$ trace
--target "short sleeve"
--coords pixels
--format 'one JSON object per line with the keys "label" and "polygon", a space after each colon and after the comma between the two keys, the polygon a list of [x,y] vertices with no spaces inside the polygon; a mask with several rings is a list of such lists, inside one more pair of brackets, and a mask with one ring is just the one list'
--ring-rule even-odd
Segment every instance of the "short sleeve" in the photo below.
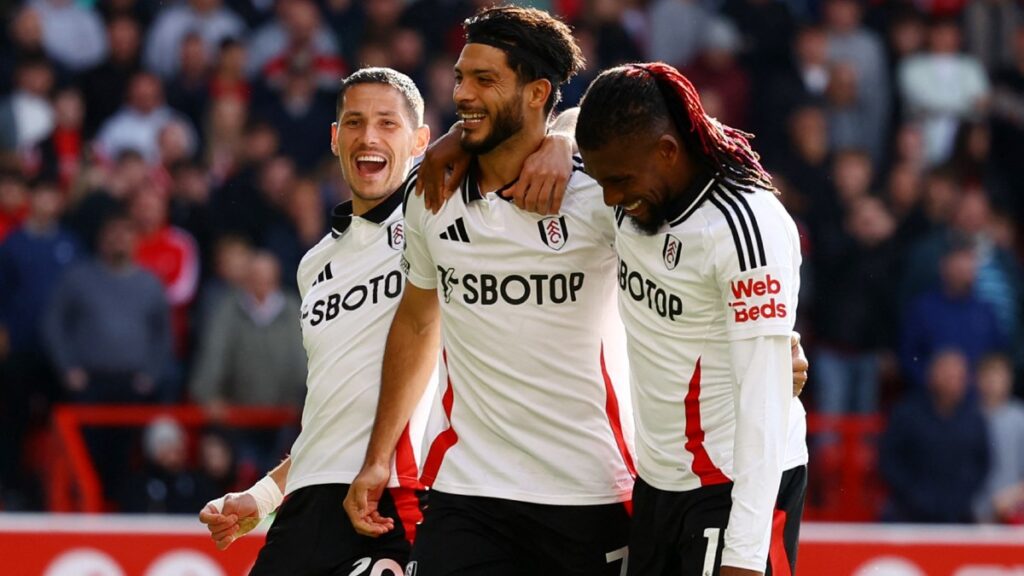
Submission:
{"label": "short sleeve", "polygon": [[415,186],[416,171],[412,171],[401,192],[405,195],[404,205],[405,225],[405,239],[401,264],[403,270],[409,282],[421,289],[435,289],[437,284],[436,273],[436,266],[429,251],[423,229],[427,213],[424,202],[424,198],[415,194],[413,190]]}

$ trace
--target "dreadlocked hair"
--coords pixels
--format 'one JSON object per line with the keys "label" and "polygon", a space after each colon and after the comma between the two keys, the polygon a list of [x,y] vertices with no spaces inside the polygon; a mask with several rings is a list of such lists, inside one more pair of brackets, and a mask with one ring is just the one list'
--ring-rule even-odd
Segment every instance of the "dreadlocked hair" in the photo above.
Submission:
{"label": "dreadlocked hair", "polygon": [[604,71],[591,83],[582,100],[576,131],[577,144],[581,149],[597,150],[613,139],[634,136],[668,128],[668,122],[674,124],[688,152],[711,172],[728,181],[738,189],[749,192],[759,189],[775,190],[770,176],[760,164],[758,154],[751,148],[749,140],[754,135],[722,124],[704,111],[697,91],[690,81],[672,66],[662,63],[646,63],[621,66]]}

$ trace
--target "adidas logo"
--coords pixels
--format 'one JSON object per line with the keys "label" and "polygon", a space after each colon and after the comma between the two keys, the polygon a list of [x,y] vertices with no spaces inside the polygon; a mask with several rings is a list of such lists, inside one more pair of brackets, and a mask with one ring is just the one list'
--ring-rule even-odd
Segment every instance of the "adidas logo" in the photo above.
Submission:
{"label": "adidas logo", "polygon": [[468,233],[465,227],[464,220],[461,216],[455,220],[455,222],[448,226],[446,231],[440,233],[439,237],[443,240],[448,240],[458,242],[471,243]]}
{"label": "adidas logo", "polygon": [[320,283],[324,281],[333,279],[333,275],[330,262],[328,262],[324,269],[319,273],[316,279],[311,286],[315,286]]}

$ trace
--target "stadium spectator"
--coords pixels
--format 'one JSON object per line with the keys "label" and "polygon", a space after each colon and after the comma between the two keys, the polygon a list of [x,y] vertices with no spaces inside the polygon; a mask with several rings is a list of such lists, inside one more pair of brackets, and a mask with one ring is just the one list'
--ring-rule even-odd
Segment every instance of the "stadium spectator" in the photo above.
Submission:
{"label": "stadium spectator", "polygon": [[1006,350],[1007,341],[992,306],[978,299],[974,292],[977,275],[978,262],[974,243],[963,237],[954,237],[949,240],[940,265],[940,285],[934,290],[925,293],[910,301],[904,313],[900,346],[901,365],[911,385],[920,390],[926,382],[926,368],[941,350],[954,350],[963,355],[971,368],[985,355]]}
{"label": "stadium spectator", "polygon": [[[328,27],[324,25],[316,4],[309,0],[278,0],[275,4],[275,14],[273,18],[248,37],[247,44],[248,57],[245,63],[245,69],[248,76],[254,78],[264,73],[271,74],[284,72],[289,56],[304,51],[321,60],[323,64],[330,64],[334,72],[334,81],[344,72],[344,62],[340,57],[338,42]],[[329,68],[323,68],[324,73],[329,73]]]}
{"label": "stadium spectator", "polygon": [[1,169],[0,174],[0,243],[3,243],[6,237],[20,226],[28,215],[30,209],[27,186],[20,172],[14,169]]}
{"label": "stadium spectator", "polygon": [[212,271],[203,283],[197,302],[194,327],[199,334],[206,333],[206,326],[216,310],[220,308],[222,299],[234,298],[235,291],[242,291],[252,255],[253,249],[247,240],[239,236],[231,234],[223,234],[217,238],[212,247]]}
{"label": "stadium spectator", "polygon": [[941,20],[932,24],[929,30],[929,49],[926,53],[910,57],[902,62],[898,73],[900,90],[907,115],[922,122],[926,161],[933,166],[940,164],[950,157],[959,122],[981,113],[984,109],[990,90],[987,74],[976,59],[961,53],[961,32],[955,21]]}
{"label": "stadium spectator", "polygon": [[76,87],[67,87],[59,90],[54,97],[53,102],[55,125],[53,132],[23,159],[26,171],[38,177],[56,181],[62,192],[68,193],[72,185],[78,178],[84,165],[83,152],[87,144],[83,128],[85,110],[81,92]]}
{"label": "stadium spectator", "polygon": [[1024,25],[1024,15],[1018,2],[1011,0],[987,0],[978,2],[967,2],[963,14],[963,26],[967,50],[984,68],[991,70],[1012,64],[1014,58],[1013,49],[1013,37],[1017,26]]}
{"label": "stadium spectator", "polygon": [[166,363],[170,350],[171,334],[167,301],[158,279],[132,262],[138,235],[127,216],[115,213],[106,220],[100,231],[98,256],[69,270],[58,285],[44,318],[43,333],[52,361],[58,370],[72,400],[95,403],[151,401],[157,397],[156,385],[160,370]]}
{"label": "stadium spectator", "polygon": [[753,116],[757,137],[768,144],[764,151],[768,160],[775,160],[778,155],[770,153],[773,147],[783,149],[791,143],[786,132],[786,122],[797,110],[814,102],[823,101],[829,82],[830,66],[828,60],[828,49],[827,36],[822,28],[815,26],[805,26],[798,31],[793,41],[791,64],[764,80],[763,102],[749,111]]}
{"label": "stadium spectator", "polygon": [[993,355],[985,358],[978,364],[977,381],[982,408],[989,428],[991,463],[984,486],[974,502],[974,510],[977,521],[984,522],[1021,523],[1024,519],[1024,402],[1013,396],[1013,368],[1009,358],[1001,355]]}
{"label": "stadium spectator", "polygon": [[739,65],[736,58],[741,40],[735,26],[729,21],[719,16],[711,20],[696,58],[694,62],[683,71],[701,91],[702,101],[707,93],[717,94],[723,106],[721,114],[715,117],[724,124],[746,130],[750,128],[748,116],[750,93],[750,80],[747,74]]}
{"label": "stadium spectator", "polygon": [[920,174],[910,162],[898,162],[889,170],[885,193],[885,198],[889,209],[896,220],[898,226],[897,235],[904,251],[906,245],[924,235],[928,228],[928,223],[921,206],[921,201],[923,193],[923,181]]}
{"label": "stadium spectator", "polygon": [[13,14],[7,29],[7,41],[0,51],[0,94],[6,94],[12,90],[16,64],[21,60],[27,57],[45,57],[45,52],[43,44],[43,31],[39,13],[30,6],[23,6]]}
{"label": "stadium spectator", "polygon": [[105,56],[108,50],[107,39],[102,21],[91,4],[81,4],[71,0],[33,0],[30,4],[39,15],[43,33],[43,44],[48,55],[71,72],[79,72],[98,64]]}
{"label": "stadium spectator", "polygon": [[95,252],[99,229],[110,214],[124,210],[126,201],[131,193],[141,187],[151,172],[140,154],[132,150],[126,150],[119,155],[114,165],[108,169],[100,165],[94,165],[88,168],[83,177],[82,189],[74,192],[76,196],[66,219],[69,229],[86,245],[89,250]]}
{"label": "stadium spectator", "polygon": [[158,136],[161,129],[168,123],[181,116],[165,104],[162,85],[156,76],[146,73],[140,73],[132,78],[126,102],[117,113],[107,120],[101,127],[96,139],[97,151],[102,157],[109,159],[116,158],[125,150],[134,150],[141,154],[148,164],[155,165],[159,160]]}
{"label": "stadium spectator", "polygon": [[830,147],[834,150],[849,148],[855,148],[867,151],[870,160],[877,165],[881,165],[883,152],[883,143],[874,131],[878,128],[873,125],[872,116],[874,112],[864,98],[857,71],[853,64],[848,62],[835,62],[830,67],[825,95]]}
{"label": "stadium spectator", "polygon": [[291,291],[297,292],[296,275],[302,256],[319,241],[327,230],[326,211],[315,182],[303,179],[298,181],[293,185],[285,203],[284,208],[287,218],[276,222],[265,232],[262,243],[269,252],[273,253],[280,263],[284,286]]}
{"label": "stadium spectator", "polygon": [[818,411],[828,414],[860,413],[873,415],[878,409],[881,356],[885,350],[891,350],[897,336],[898,298],[892,278],[898,277],[901,264],[899,246],[894,242],[895,222],[882,201],[869,195],[852,200],[845,212],[844,224],[845,238],[840,252],[819,261],[817,290],[823,297],[818,299],[815,317],[818,345],[814,368],[816,384],[814,390]]}
{"label": "stadium spectator", "polygon": [[149,182],[134,192],[130,207],[132,220],[138,234],[134,255],[135,262],[158,278],[164,287],[166,298],[170,306],[175,355],[180,362],[189,349],[188,337],[189,331],[189,308],[197,293],[200,269],[199,254],[195,239],[187,232],[170,224],[168,218],[168,200],[165,191]]}
{"label": "stadium spectator", "polygon": [[195,33],[201,37],[207,55],[212,57],[222,41],[228,38],[239,38],[246,32],[245,23],[230,10],[222,6],[220,0],[188,0],[187,2],[170,6],[160,12],[148,33],[145,48],[145,65],[149,71],[165,79],[171,79],[178,70],[181,43],[190,34]]}
{"label": "stadium spectator", "polygon": [[142,469],[127,480],[121,498],[121,511],[133,513],[166,514],[191,513],[211,497],[217,497],[216,486],[196,470],[191,469],[188,462],[187,434],[179,423],[170,417],[161,417],[150,423],[143,433],[143,452],[145,461]]}
{"label": "stadium spectator", "polygon": [[180,58],[177,72],[167,84],[167,102],[170,107],[187,117],[193,126],[202,126],[205,119],[205,113],[208,108],[210,95],[209,78],[215,53],[207,54],[202,39],[198,34],[190,33],[185,36],[180,45]]}
{"label": "stadium spectator", "polygon": [[[992,161],[1000,172],[1005,175],[1010,190],[1024,190],[1024,174],[1019,168],[1019,154],[1011,151],[1024,150],[1024,22],[1017,27],[1012,41],[1014,58],[1009,65],[996,71],[993,77],[993,89],[991,101],[992,131]],[[1010,201],[1019,221],[1024,220],[1024,201],[1015,193]]]}
{"label": "stadium spectator", "polygon": [[863,8],[858,0],[825,0],[823,21],[828,39],[829,61],[850,63],[854,72],[853,77],[856,83],[857,101],[862,108],[866,124],[865,132],[873,136],[873,140],[860,146],[871,150],[873,161],[880,161],[880,151],[884,149],[884,140],[887,134],[891,100],[890,86],[887,75],[887,62],[882,43],[876,34],[863,26]]}
{"label": "stadium spectator", "polygon": [[140,51],[141,33],[138,21],[128,16],[118,15],[107,24],[106,32],[110,49],[106,58],[95,66],[82,74],[78,82],[85,98],[86,110],[86,133],[91,137],[95,135],[101,125],[118,110],[127,94],[130,81],[140,72]]}
{"label": "stadium spectator", "polygon": [[687,66],[697,55],[712,17],[702,3],[696,0],[656,0],[648,5],[647,12],[649,30],[647,55],[652,60],[662,61],[681,68]]}
{"label": "stadium spectator", "polygon": [[[25,493],[38,484],[38,479],[29,479],[23,471],[22,444],[32,420],[44,421],[50,404],[60,398],[56,379],[52,373],[40,332],[40,322],[53,291],[66,269],[82,255],[77,240],[59,225],[64,206],[63,196],[54,182],[42,181],[33,186],[28,216],[23,225],[0,243],[0,364],[6,364],[0,414],[5,433],[0,436],[0,485],[5,491],[14,488]],[[8,498],[0,493],[0,502]]]}
{"label": "stadium spectator", "polygon": [[[755,86],[768,86],[770,77],[783,71],[790,64],[791,41],[795,34],[797,23],[793,15],[793,10],[784,2],[778,2],[771,0],[726,0],[721,12],[734,22],[742,35],[741,50],[741,60],[744,66],[753,76]],[[617,63],[629,60],[618,60]]]}
{"label": "stadium spectator", "polygon": [[294,296],[280,289],[280,266],[273,256],[265,252],[257,252],[249,261],[242,291],[220,301],[206,325],[189,389],[193,399],[207,407],[215,414],[223,413],[225,407],[234,405],[296,407],[300,404],[305,385],[306,359],[296,318],[300,316],[299,304]]}
{"label": "stadium spectator", "polygon": [[945,349],[928,360],[928,390],[912,393],[893,409],[880,442],[880,469],[891,491],[884,517],[886,521],[903,522],[954,523],[970,522],[972,515],[971,504],[983,485],[990,463],[989,440],[985,421],[976,403],[967,393],[970,375],[968,360],[962,353]]}
{"label": "stadium spectator", "polygon": [[29,151],[52,133],[55,123],[55,116],[50,98],[55,82],[54,69],[45,57],[23,57],[16,63],[14,91],[0,102],[0,116],[6,116],[14,121],[8,125],[13,127],[13,141],[9,132],[7,136],[0,134],[0,142],[8,142],[8,149],[23,153]]}
{"label": "stadium spectator", "polygon": [[308,57],[299,55],[290,60],[280,90],[268,94],[266,100],[259,103],[254,113],[274,126],[280,138],[281,151],[292,159],[301,171],[311,170],[329,154],[320,141],[309,136],[327,130],[334,118],[334,99],[332,94],[318,88],[315,64]]}
{"label": "stadium spectator", "polygon": [[279,3],[280,23],[273,21],[265,26],[250,42],[249,74],[253,77],[260,77],[275,89],[279,89],[287,82],[289,69],[294,60],[308,61],[313,71],[316,86],[321,89],[332,90],[340,77],[346,75],[347,65],[339,55],[336,41],[323,24],[316,4],[310,0],[283,0]]}
{"label": "stadium spectator", "polygon": [[229,39],[222,42],[214,64],[214,67],[210,81],[210,96],[213,103],[226,99],[235,99],[247,104],[251,96],[251,87],[245,75],[246,62],[249,57],[244,44],[234,39]]}

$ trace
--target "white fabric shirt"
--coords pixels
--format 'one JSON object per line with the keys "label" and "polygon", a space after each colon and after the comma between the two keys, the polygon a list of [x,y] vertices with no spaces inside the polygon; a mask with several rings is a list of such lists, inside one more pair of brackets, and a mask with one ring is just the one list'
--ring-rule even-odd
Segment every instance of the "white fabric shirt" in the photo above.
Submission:
{"label": "white fabric shirt", "polygon": [[70,1],[64,2],[52,2],[43,0],[30,3],[32,7],[38,12],[43,29],[43,41],[46,53],[73,72],[83,71],[100,63],[107,53],[107,36],[103,21],[94,9]]}
{"label": "white fabric shirt", "polygon": [[[349,484],[361,469],[370,435],[380,387],[382,359],[387,335],[405,283],[400,264],[404,235],[401,208],[401,193],[397,192],[361,217],[351,217],[351,203],[339,205],[332,215],[332,233],[324,238],[306,254],[300,264],[297,275],[302,301],[301,328],[308,359],[307,391],[302,417],[302,430],[291,451],[292,464],[287,481],[287,494],[307,486],[333,483]],[[430,389],[402,435],[393,460],[391,486],[418,487],[417,449],[421,441],[432,391]]]}
{"label": "white fabric shirt", "polygon": [[612,357],[623,353],[614,346],[614,230],[610,211],[602,205],[600,187],[581,171],[573,172],[559,217],[544,217],[526,212],[494,193],[481,194],[472,173],[436,216],[424,209],[423,199],[407,192],[405,264],[409,281],[421,289],[436,289],[442,312],[443,370],[427,430],[421,481],[442,492],[555,505],[591,505],[628,501],[632,488],[631,461],[610,366],[624,364]]}
{"label": "white fabric shirt", "polygon": [[732,504],[722,563],[762,571],[767,562],[772,516],[782,470],[807,462],[803,406],[793,397],[789,339],[796,312],[801,257],[795,224],[771,192],[742,193],[714,180],[703,180],[691,190],[699,193],[689,206],[678,206],[656,235],[644,235],[616,209],[619,303],[627,334],[633,401],[636,415],[639,476],[657,489],[678,492],[733,481]]}

